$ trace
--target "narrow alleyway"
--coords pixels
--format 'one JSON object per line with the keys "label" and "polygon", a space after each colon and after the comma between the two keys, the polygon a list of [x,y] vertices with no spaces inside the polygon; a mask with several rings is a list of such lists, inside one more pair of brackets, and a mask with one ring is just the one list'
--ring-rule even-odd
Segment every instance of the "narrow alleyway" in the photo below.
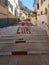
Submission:
{"label": "narrow alleyway", "polygon": [[49,65],[49,39],[45,30],[43,30],[37,26],[29,26],[25,25],[25,26],[18,25],[16,26],[11,26],[6,28],[0,29],[0,65]]}

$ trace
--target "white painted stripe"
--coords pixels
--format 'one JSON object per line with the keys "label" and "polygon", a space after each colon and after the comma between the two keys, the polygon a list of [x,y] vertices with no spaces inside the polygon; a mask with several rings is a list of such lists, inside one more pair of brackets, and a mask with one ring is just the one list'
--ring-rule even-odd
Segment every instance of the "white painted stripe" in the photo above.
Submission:
{"label": "white painted stripe", "polygon": [[14,41],[6,41],[8,40],[4,41],[3,40],[1,41],[0,42],[0,43],[4,44],[5,43],[11,43],[11,44],[16,42]]}
{"label": "white painted stripe", "polygon": [[12,55],[12,53],[10,52],[0,52],[0,55]]}
{"label": "white painted stripe", "polygon": [[13,37],[13,38],[18,36],[22,36],[20,35],[25,36],[30,36],[28,35],[33,36],[31,35],[36,36],[38,36],[42,35],[42,37],[47,37],[47,35],[41,34],[32,33],[30,34],[21,34],[9,35],[0,35],[0,38],[9,37],[7,38],[12,37]]}
{"label": "white painted stripe", "polygon": [[[43,54],[49,54],[49,51],[20,51],[21,54],[18,53],[20,52],[18,51],[13,51],[13,54],[14,53],[16,52],[18,54],[14,54],[15,55],[19,54],[17,55],[22,55],[20,54],[24,55],[22,54],[26,55],[25,53],[27,53],[27,55],[37,55],[38,53],[38,55]],[[3,55],[3,56],[8,55],[13,55],[12,53],[12,52],[4,52],[0,52],[0,56]]]}
{"label": "white painted stripe", "polygon": [[39,54],[49,54],[49,51],[28,51],[27,53],[28,55]]}

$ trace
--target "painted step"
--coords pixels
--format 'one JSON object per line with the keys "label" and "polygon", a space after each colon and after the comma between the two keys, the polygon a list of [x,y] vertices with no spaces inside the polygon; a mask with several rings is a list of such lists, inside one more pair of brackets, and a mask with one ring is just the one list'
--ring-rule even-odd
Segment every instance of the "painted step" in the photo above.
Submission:
{"label": "painted step", "polygon": [[[29,39],[36,40],[48,40],[48,38],[46,37],[40,37],[42,38],[36,37],[29,37],[31,38],[27,37],[20,37],[20,39],[22,38],[26,40],[31,40]],[[4,40],[2,41],[7,40],[15,40],[19,39],[19,37],[10,37],[12,38],[8,37],[10,38],[6,37],[4,38],[0,38],[0,41]]]}
{"label": "painted step", "polygon": [[4,43],[8,44],[11,43],[9,44],[15,43],[15,40],[9,40],[3,41],[4,40],[0,41],[1,44],[5,44]]}
{"label": "painted step", "polygon": [[[0,51],[10,51],[8,52],[13,51],[35,51],[48,50],[49,52],[49,44],[47,43],[42,44],[44,43],[30,43],[32,44],[28,43],[25,44],[23,43],[20,44],[5,44],[1,49],[0,47]],[[0,44],[1,46],[3,45],[1,44]]]}
{"label": "painted step", "polygon": [[[49,59],[49,55],[28,55],[27,57],[26,55],[20,56],[17,55],[17,56],[0,56],[0,65],[18,65],[19,64],[19,65],[47,65],[48,64],[49,65],[49,60],[48,60]],[[45,59],[47,59],[45,60]],[[44,57],[44,58],[43,58]],[[33,60],[33,61],[32,61]],[[45,62],[44,62],[45,61]]]}
{"label": "painted step", "polygon": [[18,34],[14,35],[0,35],[0,39],[2,37],[12,37],[23,36],[42,36],[49,37],[47,35],[39,34]]}
{"label": "painted step", "polygon": [[[41,40],[37,39],[31,39],[27,38],[29,39],[26,38],[27,43],[28,42],[33,42],[31,43],[36,42],[41,42],[46,43],[44,42],[49,42],[49,41],[44,39],[45,40],[39,39]],[[13,39],[14,40],[10,39],[6,39],[8,40],[4,39],[2,40],[1,38],[0,43],[4,43],[11,42],[9,43],[14,42],[19,40]]]}

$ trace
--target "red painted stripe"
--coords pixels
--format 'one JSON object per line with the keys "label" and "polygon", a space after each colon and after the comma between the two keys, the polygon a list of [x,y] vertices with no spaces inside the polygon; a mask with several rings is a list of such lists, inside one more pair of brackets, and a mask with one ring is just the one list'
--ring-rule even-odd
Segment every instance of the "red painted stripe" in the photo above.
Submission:
{"label": "red painted stripe", "polygon": [[20,34],[19,29],[20,31],[20,27],[18,27],[16,34]]}
{"label": "red painted stripe", "polygon": [[27,55],[27,51],[15,51],[17,52],[12,52],[12,55]]}
{"label": "red painted stripe", "polygon": [[26,43],[26,41],[23,41],[20,40],[16,41],[16,43]]}

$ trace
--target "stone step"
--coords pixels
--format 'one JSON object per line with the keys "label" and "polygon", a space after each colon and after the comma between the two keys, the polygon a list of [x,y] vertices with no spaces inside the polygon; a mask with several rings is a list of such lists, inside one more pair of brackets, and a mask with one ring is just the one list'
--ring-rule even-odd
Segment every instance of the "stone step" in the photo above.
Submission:
{"label": "stone step", "polygon": [[42,39],[49,38],[48,36],[44,35],[39,35],[27,34],[20,34],[16,35],[2,35],[1,34],[0,39],[16,39],[20,37],[21,38],[30,38],[37,39],[41,38]]}
{"label": "stone step", "polygon": [[12,37],[21,36],[42,36],[49,37],[47,35],[39,34],[16,34],[14,35],[0,35],[0,37],[11,37],[14,36]]}
{"label": "stone step", "polygon": [[22,38],[27,41],[31,41],[29,42],[33,41],[33,43],[36,39],[36,43],[38,41],[43,42],[44,40],[44,42],[49,40],[49,38],[46,36],[27,36],[29,35],[26,36],[22,35],[24,36],[19,35],[15,36],[1,36],[0,39],[0,43],[2,41],[3,42],[8,41],[6,42],[12,41],[16,40],[15,41],[18,39]]}
{"label": "stone step", "polygon": [[[43,31],[37,30],[31,30],[29,31],[33,33],[34,32],[35,32],[39,33],[39,32],[40,31],[40,34],[41,33],[48,34],[44,31]],[[13,34],[17,32],[18,31],[13,32],[9,31],[11,32],[5,32],[7,31],[3,32],[0,32],[0,34]]]}
{"label": "stone step", "polygon": [[0,65],[49,65],[49,53],[48,55],[44,55],[40,54],[41,55],[25,55],[19,56],[21,55],[17,56],[19,55],[15,56],[0,56]]}
{"label": "stone step", "polygon": [[6,51],[2,52],[4,51],[0,51],[0,56],[3,55],[1,56],[5,56],[8,55],[6,56],[12,55],[10,56],[15,55],[13,56],[18,55],[38,55],[43,54],[41,55],[45,54],[45,55],[49,54],[49,51],[43,50],[42,51],[40,50],[41,51],[37,50],[35,51],[14,51],[10,52]]}
{"label": "stone step", "polygon": [[[37,37],[29,37],[31,38],[27,37],[21,37],[20,36],[20,39],[29,40],[48,40],[48,38],[46,37],[39,37],[41,38]],[[4,41],[5,39],[5,41],[8,40],[15,40],[19,39],[19,38],[19,37],[3,37],[4,38],[0,38],[0,41]]]}
{"label": "stone step", "polygon": [[46,32],[38,31],[30,31],[31,33],[35,33],[44,34],[48,34]]}
{"label": "stone step", "polygon": [[[44,39],[44,40],[39,39],[41,40],[35,39],[37,40],[31,39],[24,39],[25,41],[29,43],[29,42],[36,43],[36,42],[41,43],[39,42],[43,43],[41,42],[45,43],[48,43],[49,41]],[[0,40],[0,43],[17,43],[15,42],[19,40],[17,40],[7,39],[9,40]]]}
{"label": "stone step", "polygon": [[[39,35],[46,35],[49,36],[47,34],[38,32],[31,32],[30,34]],[[0,36],[3,35],[18,35],[16,33],[12,34],[8,34],[10,33],[6,34],[0,34]],[[28,33],[23,33],[26,34]],[[29,33],[27,34],[29,35]],[[22,34],[22,33],[21,32],[21,34]]]}
{"label": "stone step", "polygon": [[39,34],[43,34],[47,35],[47,33],[45,32],[40,31],[40,33],[37,29],[37,31],[31,31],[29,32]]}
{"label": "stone step", "polygon": [[43,51],[44,50],[49,51],[49,43],[23,43],[19,44],[13,43],[15,44],[4,44],[4,47],[3,44],[0,44],[0,51],[9,51],[7,52],[14,51]]}
{"label": "stone step", "polygon": [[3,41],[4,40],[0,41],[0,44],[4,44],[5,43],[7,44],[12,43],[10,44],[17,42],[14,40],[5,40]]}
{"label": "stone step", "polygon": [[[40,34],[47,35],[47,33],[43,32],[35,31],[31,31],[30,31],[32,35],[32,33],[35,34]],[[16,34],[16,32],[14,33],[10,31],[11,32],[6,33],[8,32],[2,33],[0,33],[0,35],[12,35]]]}

